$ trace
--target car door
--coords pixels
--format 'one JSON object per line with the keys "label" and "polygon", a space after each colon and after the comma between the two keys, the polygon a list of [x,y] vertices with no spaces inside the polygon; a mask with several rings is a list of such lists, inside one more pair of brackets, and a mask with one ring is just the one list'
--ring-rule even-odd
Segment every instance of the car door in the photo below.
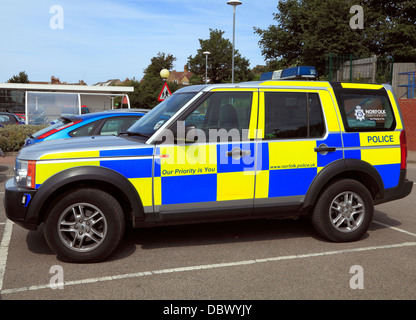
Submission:
{"label": "car door", "polygon": [[[259,129],[262,133],[262,139],[258,142],[256,183],[255,188],[255,214],[265,213],[269,210],[278,213],[280,208],[283,213],[297,209],[304,199],[312,182],[320,171],[330,163],[343,157],[341,136],[337,119],[329,93],[323,90],[313,90],[261,89],[260,94],[259,119]],[[324,113],[329,121],[325,122]],[[325,114],[322,108],[325,107]]]}
{"label": "car door", "polygon": [[198,219],[221,216],[227,218],[234,215],[239,216],[252,215],[253,207],[255,176],[255,142],[253,138],[257,124],[258,94],[256,89],[239,90],[233,89],[218,89],[208,93],[185,112],[169,129],[174,132],[175,143],[163,143],[158,146],[156,151],[160,153],[160,162],[155,162],[154,195],[155,211],[159,220]]}

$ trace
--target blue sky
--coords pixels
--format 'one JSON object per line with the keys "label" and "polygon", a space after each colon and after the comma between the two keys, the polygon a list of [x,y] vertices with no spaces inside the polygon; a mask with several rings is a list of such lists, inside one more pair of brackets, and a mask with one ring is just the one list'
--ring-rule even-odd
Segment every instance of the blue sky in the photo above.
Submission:
{"label": "blue sky", "polygon": [[[58,77],[62,81],[73,83],[83,80],[89,85],[110,79],[142,78],[144,69],[150,64],[150,59],[160,52],[171,54],[176,58],[174,69],[182,71],[190,55],[194,56],[200,47],[198,39],[209,39],[209,28],[225,31],[223,37],[232,41],[232,7],[226,4],[228,0],[65,0],[0,0],[0,27],[2,31],[0,49],[0,82],[5,82],[13,75],[25,70],[31,81],[49,81],[52,75]],[[250,61],[250,67],[265,63],[257,42],[261,39],[254,32],[253,27],[265,28],[274,23],[273,16],[277,9],[278,0],[242,0],[243,4],[236,8],[236,47],[243,57]],[[63,29],[51,29],[51,20],[53,25],[63,21]],[[60,6],[63,15],[54,10],[50,11],[54,5]]]}

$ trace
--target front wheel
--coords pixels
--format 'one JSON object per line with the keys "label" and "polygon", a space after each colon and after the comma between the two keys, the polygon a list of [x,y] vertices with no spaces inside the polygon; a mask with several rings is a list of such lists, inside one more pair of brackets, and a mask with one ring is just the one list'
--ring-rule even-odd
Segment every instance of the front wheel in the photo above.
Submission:
{"label": "front wheel", "polygon": [[372,197],[367,188],[358,181],[349,179],[338,180],[326,187],[318,199],[313,212],[312,219],[312,223],[319,234],[331,241],[338,242],[358,241],[367,231],[372,220],[374,211],[374,205]]}
{"label": "front wheel", "polygon": [[45,222],[45,226],[44,231],[46,240],[51,249],[57,254],[60,259],[70,262],[98,262],[108,257],[118,245],[123,235],[125,226],[124,218],[122,209],[116,199],[106,192],[97,189],[83,188],[84,189],[73,190],[62,195],[52,204],[51,209]]}

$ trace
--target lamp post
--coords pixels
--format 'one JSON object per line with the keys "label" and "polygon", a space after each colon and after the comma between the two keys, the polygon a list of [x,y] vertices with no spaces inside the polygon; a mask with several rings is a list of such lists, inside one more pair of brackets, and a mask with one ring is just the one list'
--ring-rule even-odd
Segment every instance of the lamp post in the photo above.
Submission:
{"label": "lamp post", "polygon": [[207,66],[208,62],[207,58],[208,60],[208,55],[212,54],[208,51],[204,51],[203,53],[206,57],[206,66],[205,70],[206,68],[205,72],[206,70],[205,75],[205,84],[207,84]]}
{"label": "lamp post", "polygon": [[229,5],[233,6],[233,38],[232,57],[232,83],[234,83],[234,59],[235,41],[235,18],[236,6],[241,5],[242,3],[241,1],[237,0],[230,0],[226,3]]}
{"label": "lamp post", "polygon": [[170,73],[169,72],[167,69],[163,69],[160,71],[160,75],[164,82],[166,82],[167,78],[168,78]]}

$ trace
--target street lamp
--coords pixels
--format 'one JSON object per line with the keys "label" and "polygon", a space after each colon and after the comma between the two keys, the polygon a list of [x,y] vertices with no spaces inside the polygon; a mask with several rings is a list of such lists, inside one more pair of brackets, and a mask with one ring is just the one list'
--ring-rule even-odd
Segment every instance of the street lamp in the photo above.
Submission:
{"label": "street lamp", "polygon": [[235,41],[235,18],[236,6],[241,5],[242,3],[241,1],[237,0],[230,0],[226,3],[229,5],[233,6],[233,38],[232,57],[232,83],[234,83],[234,59]]}
{"label": "street lamp", "polygon": [[206,51],[202,53],[206,56],[206,66],[205,70],[206,68],[205,77],[205,84],[207,84],[207,66],[208,62],[207,58],[208,60],[208,55],[212,54],[208,51]]}
{"label": "street lamp", "polygon": [[166,81],[170,74],[168,70],[167,69],[163,69],[160,71],[160,75],[164,82],[166,82]]}

